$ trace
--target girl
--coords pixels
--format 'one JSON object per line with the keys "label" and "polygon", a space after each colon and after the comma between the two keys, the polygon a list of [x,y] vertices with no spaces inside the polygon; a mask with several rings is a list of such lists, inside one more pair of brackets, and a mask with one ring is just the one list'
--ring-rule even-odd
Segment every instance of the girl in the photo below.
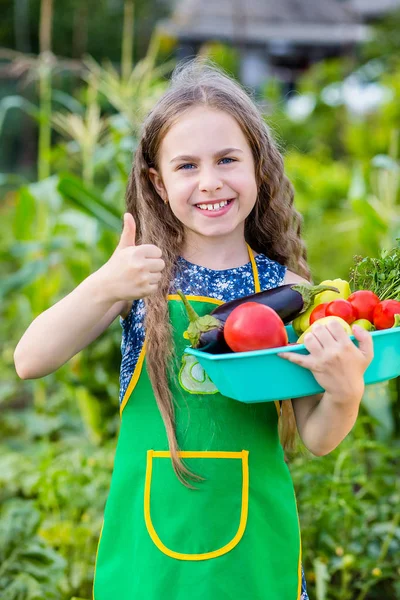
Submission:
{"label": "girl", "polygon": [[310,355],[281,354],[285,358],[312,370],[325,394],[281,403],[242,404],[220,395],[203,373],[193,390],[184,384],[185,359],[181,362],[187,342],[183,335],[189,323],[177,292],[181,288],[199,315],[209,313],[218,303],[282,284],[310,280],[300,233],[300,218],[293,206],[293,189],[284,174],[283,161],[255,105],[240,86],[214,68],[194,60],[176,70],[169,88],[145,121],[127,190],[127,211],[119,244],[108,262],[79,285],[72,293],[37,318],[24,335],[15,352],[16,370],[22,378],[39,377],[53,371],[96,338],[119,314],[122,318],[121,423],[113,474],[97,553],[93,596],[95,600],[224,600],[296,600],[307,598],[301,567],[301,545],[295,497],[283,450],[291,445],[296,429],[304,443],[314,455],[323,455],[335,448],[353,427],[363,392],[363,374],[372,357],[372,339],[366,331],[354,327],[359,349],[335,323],[317,328],[304,340]]}

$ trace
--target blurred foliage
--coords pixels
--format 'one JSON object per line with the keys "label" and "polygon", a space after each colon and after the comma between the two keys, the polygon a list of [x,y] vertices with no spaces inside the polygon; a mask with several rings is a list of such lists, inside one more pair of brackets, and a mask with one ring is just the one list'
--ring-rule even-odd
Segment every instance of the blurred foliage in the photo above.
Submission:
{"label": "blurred foliage", "polygon": [[211,41],[203,44],[200,50],[199,55],[212,61],[219,65],[223,69],[231,76],[232,76],[239,80],[239,69],[240,53],[236,48],[217,41]]}
{"label": "blurred foliage", "polygon": [[390,444],[376,440],[373,418],[359,417],[353,432],[338,448],[323,459],[323,467],[320,459],[297,457],[291,466],[299,503],[300,517],[302,528],[306,578],[310,592],[310,597],[346,600],[376,600],[400,598],[400,566],[398,560],[400,552],[400,482],[398,474],[400,443],[399,439]]}
{"label": "blurred foliage", "polygon": [[400,26],[400,10],[396,10],[385,16],[374,26],[370,40],[361,48],[361,55],[364,60],[370,60],[379,57],[379,61],[388,69],[390,70],[394,67],[398,66],[400,59],[400,39],[398,34]]}
{"label": "blurred foliage", "polygon": [[[44,57],[25,57],[30,80],[43,81],[36,96],[6,98],[0,107],[0,123],[6,124],[16,105],[30,124],[32,118],[52,132],[39,152],[38,182],[21,173],[0,174],[2,197],[0,205],[0,337],[2,341],[0,371],[0,597],[5,600],[84,600],[90,598],[97,543],[112,470],[115,442],[119,427],[118,403],[120,354],[120,326],[116,321],[103,336],[56,372],[38,381],[19,381],[12,356],[18,339],[32,320],[102,265],[113,251],[121,228],[125,189],[142,116],[162,92],[171,64],[160,59],[164,52],[168,57],[174,42],[157,32],[142,59],[120,69],[110,62],[102,65],[99,53],[85,60],[85,69],[72,79]],[[360,56],[318,63],[300,80],[294,97],[284,98],[278,81],[268,81],[260,99],[266,118],[285,156],[286,170],[296,190],[296,204],[304,218],[304,233],[314,280],[348,276],[355,254],[375,255],[399,236],[399,135],[400,65],[393,55],[398,41],[383,27]],[[320,460],[300,453],[290,463],[296,487],[303,538],[303,557],[310,597],[319,600],[376,600],[400,598],[399,448],[399,381],[367,387],[356,427],[338,449]],[[347,104],[349,81],[367,93],[371,84],[386,92],[383,101],[359,113]],[[238,57],[232,49],[213,42],[201,50],[233,73],[238,73]],[[106,53],[116,47],[112,31],[118,24],[107,16],[110,31]],[[122,10],[119,2],[95,4],[101,14],[112,6]],[[67,36],[56,16],[57,45]],[[78,3],[66,2],[66,10],[80,10]],[[8,138],[2,136],[0,144],[5,149]],[[101,43],[91,33],[90,44]]]}
{"label": "blurred foliage", "polygon": [[[68,0],[55,4],[53,27],[53,52],[61,57],[79,58],[88,53],[100,62],[105,58],[119,62],[121,54],[123,38],[121,34],[124,15],[124,0]],[[37,54],[39,50],[39,27],[41,0],[0,0],[0,13],[2,17],[0,23],[0,46]],[[137,61],[146,54],[149,40],[158,20],[168,16],[171,10],[169,3],[162,0],[134,0],[134,57]]]}
{"label": "blurred foliage", "polygon": [[[4,529],[4,542],[0,536],[0,552],[5,552],[4,575],[0,566],[0,597],[12,600],[90,598],[95,554],[112,467],[116,436],[119,425],[118,402],[118,373],[120,362],[120,326],[116,321],[103,337],[56,372],[38,381],[18,381],[13,363],[13,352],[17,341],[33,318],[62,297],[105,262],[112,252],[121,227],[125,190],[140,118],[166,87],[160,76],[169,65],[155,66],[158,43],[154,38],[144,59],[135,64],[126,82],[111,65],[102,67],[92,59],[75,98],[64,93],[64,109],[50,110],[46,97],[39,96],[38,110],[58,133],[57,141],[48,151],[39,154],[39,172],[49,171],[58,173],[20,186],[20,181],[4,176],[5,192],[0,206],[2,230],[0,245],[1,349],[0,424],[1,454],[0,503],[4,508],[0,522]],[[26,536],[17,551],[6,543],[11,534],[10,513],[31,526],[20,525]],[[134,92],[135,112],[128,106]],[[48,579],[42,576],[42,569],[48,569]],[[109,106],[106,116],[99,106]],[[59,90],[51,89],[54,98]]]}
{"label": "blurred foliage", "polygon": [[20,598],[40,599],[44,596],[50,600],[58,597],[53,582],[62,575],[65,563],[58,554],[37,535],[37,531],[41,517],[40,513],[31,502],[14,499],[4,503],[0,517],[0,557],[1,561],[0,578],[0,587],[3,599]]}

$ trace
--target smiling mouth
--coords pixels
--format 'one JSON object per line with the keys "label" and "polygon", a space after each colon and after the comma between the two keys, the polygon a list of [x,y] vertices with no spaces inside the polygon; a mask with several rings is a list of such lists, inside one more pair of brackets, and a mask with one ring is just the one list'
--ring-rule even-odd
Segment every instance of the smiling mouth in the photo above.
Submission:
{"label": "smiling mouth", "polygon": [[228,205],[232,203],[234,199],[229,199],[231,200],[226,200],[214,203],[201,203],[194,205],[198,208],[202,210],[209,211],[218,211],[224,208]]}

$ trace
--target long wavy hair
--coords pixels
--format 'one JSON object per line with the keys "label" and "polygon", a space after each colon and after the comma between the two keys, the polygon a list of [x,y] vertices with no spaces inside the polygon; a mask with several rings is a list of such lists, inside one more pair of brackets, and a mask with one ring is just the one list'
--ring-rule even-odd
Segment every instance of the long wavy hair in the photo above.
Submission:
{"label": "long wavy hair", "polygon": [[[165,425],[174,471],[184,485],[191,487],[190,480],[198,482],[201,478],[189,470],[181,460],[176,435],[174,402],[168,383],[169,366],[173,361],[173,342],[170,328],[167,299],[176,261],[182,250],[185,232],[182,223],[175,217],[168,204],[164,203],[154,188],[149,176],[149,168],[159,168],[159,151],[162,140],[171,127],[185,112],[194,107],[203,106],[228,113],[237,121],[247,139],[253,155],[258,192],[255,206],[245,221],[245,240],[254,251],[264,254],[309,280],[310,274],[306,260],[306,249],[301,237],[301,217],[293,205],[294,190],[285,174],[283,159],[264,120],[252,99],[241,86],[218,68],[203,59],[193,59],[179,65],[174,70],[167,90],[148,115],[144,123],[128,184],[126,199],[127,210],[136,219],[138,244],[154,244],[161,249],[165,265],[157,292],[145,298],[146,312],[145,322],[147,345],[147,368],[158,406]],[[282,445],[285,450],[292,450],[297,431],[291,402],[282,402],[279,430]]]}

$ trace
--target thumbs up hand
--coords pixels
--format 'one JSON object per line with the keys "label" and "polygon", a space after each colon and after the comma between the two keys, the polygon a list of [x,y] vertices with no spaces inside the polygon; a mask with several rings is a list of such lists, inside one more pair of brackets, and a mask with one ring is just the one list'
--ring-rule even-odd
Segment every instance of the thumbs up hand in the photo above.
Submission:
{"label": "thumbs up hand", "polygon": [[124,213],[124,224],[122,233],[118,244],[117,249],[127,248],[131,246],[136,247],[136,224],[134,220],[133,215],[129,213]]}
{"label": "thumbs up hand", "polygon": [[165,264],[162,258],[162,252],[157,246],[150,244],[136,245],[136,223],[131,213],[125,213],[123,230],[118,244],[113,254],[101,269],[108,285],[114,301],[124,301],[129,302],[149,295],[157,290]]}

